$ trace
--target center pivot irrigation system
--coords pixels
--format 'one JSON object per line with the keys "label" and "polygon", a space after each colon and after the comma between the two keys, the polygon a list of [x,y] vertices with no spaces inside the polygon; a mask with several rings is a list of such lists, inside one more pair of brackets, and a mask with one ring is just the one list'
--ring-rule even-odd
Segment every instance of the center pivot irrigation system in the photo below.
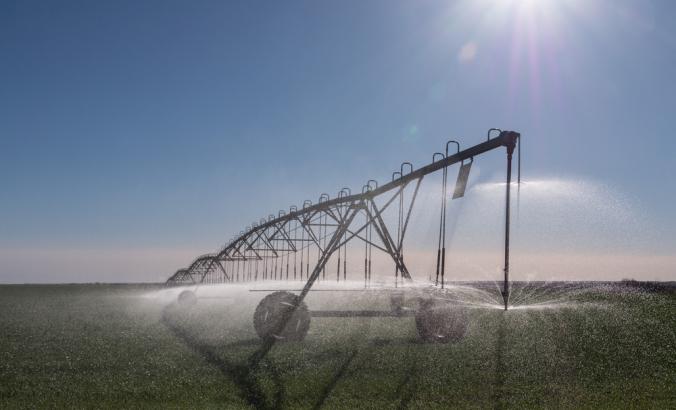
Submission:
{"label": "center pivot irrigation system", "polygon": [[[261,300],[254,314],[254,326],[259,336],[271,344],[280,339],[293,340],[303,339],[309,327],[311,317],[392,317],[415,316],[418,333],[424,340],[445,342],[461,339],[467,327],[466,312],[444,294],[446,241],[446,222],[448,166],[461,164],[452,199],[463,197],[474,157],[505,146],[507,155],[504,246],[504,278],[501,291],[505,311],[509,301],[510,195],[513,153],[520,144],[520,133],[491,128],[484,142],[463,150],[457,141],[448,141],[444,153],[435,153],[431,164],[415,169],[410,162],[404,162],[389,182],[379,186],[375,180],[369,180],[357,194],[344,187],[334,199],[323,193],[316,204],[306,199],[301,208],[294,206],[251,225],[230,241],[217,253],[200,256],[187,268],[178,270],[166,282],[170,285],[193,285],[287,280],[291,281],[306,280],[298,295],[286,290],[263,290],[271,293]],[[309,311],[303,300],[317,281],[348,281],[348,248],[363,255],[363,291],[371,290],[373,247],[389,256],[394,264],[394,288],[383,289],[390,293],[391,310]],[[423,177],[438,171],[442,171],[442,188],[435,276],[426,287],[406,286],[414,284],[404,257],[404,239]],[[191,290],[185,290],[179,294],[178,302],[184,305],[194,304],[199,297]],[[417,306],[412,308],[405,306],[405,293],[414,302]],[[520,154],[517,177],[520,183]],[[333,256],[336,264],[329,263]]]}

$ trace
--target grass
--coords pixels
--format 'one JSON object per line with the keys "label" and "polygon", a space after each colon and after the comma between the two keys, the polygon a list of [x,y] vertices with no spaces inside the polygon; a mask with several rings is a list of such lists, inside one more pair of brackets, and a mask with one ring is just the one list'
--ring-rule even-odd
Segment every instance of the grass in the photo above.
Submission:
{"label": "grass", "polygon": [[[305,342],[277,344],[256,369],[249,367],[247,359],[259,346],[251,321],[254,307],[263,294],[238,294],[229,299],[204,299],[191,309],[181,309],[168,298],[156,297],[159,287],[136,285],[60,285],[56,286],[0,286],[0,408],[442,408],[676,408],[676,297],[673,292],[644,292],[639,289],[613,290],[602,288],[573,293],[567,300],[574,303],[547,309],[516,309],[506,313],[496,309],[472,309],[469,331],[461,343],[445,345],[424,344],[417,340],[413,318],[315,318]],[[310,296],[309,305],[379,305],[384,301],[343,294],[330,303],[323,292]]]}

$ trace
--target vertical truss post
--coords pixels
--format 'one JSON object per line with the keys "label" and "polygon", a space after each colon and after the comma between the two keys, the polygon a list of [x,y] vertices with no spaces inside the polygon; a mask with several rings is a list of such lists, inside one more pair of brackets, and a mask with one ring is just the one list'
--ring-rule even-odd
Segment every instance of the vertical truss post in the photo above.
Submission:
{"label": "vertical truss post", "polygon": [[517,136],[511,142],[506,145],[507,151],[507,165],[506,188],[505,217],[505,227],[504,250],[504,275],[502,295],[504,304],[504,310],[508,310],[508,304],[510,291],[509,286],[509,263],[510,241],[510,200],[511,184],[512,162],[512,158],[515,147]]}

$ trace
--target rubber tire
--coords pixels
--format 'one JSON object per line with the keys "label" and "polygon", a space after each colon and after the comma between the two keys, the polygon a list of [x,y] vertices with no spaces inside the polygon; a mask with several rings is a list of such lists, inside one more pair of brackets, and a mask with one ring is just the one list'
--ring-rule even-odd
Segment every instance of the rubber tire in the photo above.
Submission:
{"label": "rubber tire", "polygon": [[260,338],[264,340],[272,336],[279,340],[292,341],[300,341],[304,339],[310,326],[311,318],[307,305],[302,301],[281,333],[276,335],[272,333],[278,325],[286,313],[298,300],[298,296],[292,293],[284,291],[278,291],[264,297],[256,308],[253,319],[256,332]]}
{"label": "rubber tire", "polygon": [[390,307],[392,312],[394,312],[401,313],[403,310],[405,306],[405,302],[404,293],[402,292],[394,292],[390,294]]}
{"label": "rubber tire", "polygon": [[197,302],[197,297],[195,293],[193,291],[189,290],[183,290],[178,296],[177,300],[179,304],[180,305],[184,307],[190,307],[194,306]]}
{"label": "rubber tire", "polygon": [[463,339],[467,330],[468,324],[468,320],[467,313],[465,309],[447,302],[430,299],[420,301],[420,306],[415,316],[416,328],[421,339],[426,342],[441,343],[457,342]]}

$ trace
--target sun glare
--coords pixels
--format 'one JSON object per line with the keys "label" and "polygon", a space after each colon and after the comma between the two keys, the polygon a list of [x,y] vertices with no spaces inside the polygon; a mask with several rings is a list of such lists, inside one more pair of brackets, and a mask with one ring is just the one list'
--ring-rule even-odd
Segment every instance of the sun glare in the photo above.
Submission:
{"label": "sun glare", "polygon": [[[454,34],[468,35],[466,41],[457,49],[457,61],[462,64],[471,64],[486,55],[500,59],[508,77],[505,83],[510,96],[515,99],[521,96],[526,96],[535,111],[547,95],[556,98],[562,89],[561,82],[562,64],[571,64],[571,61],[563,58],[571,27],[575,24],[574,17],[583,6],[576,0],[486,0],[468,1],[457,5],[462,10],[455,9],[451,14],[450,21],[456,21],[452,25],[469,21],[477,22]],[[463,22],[458,22],[458,15],[462,15]]]}

